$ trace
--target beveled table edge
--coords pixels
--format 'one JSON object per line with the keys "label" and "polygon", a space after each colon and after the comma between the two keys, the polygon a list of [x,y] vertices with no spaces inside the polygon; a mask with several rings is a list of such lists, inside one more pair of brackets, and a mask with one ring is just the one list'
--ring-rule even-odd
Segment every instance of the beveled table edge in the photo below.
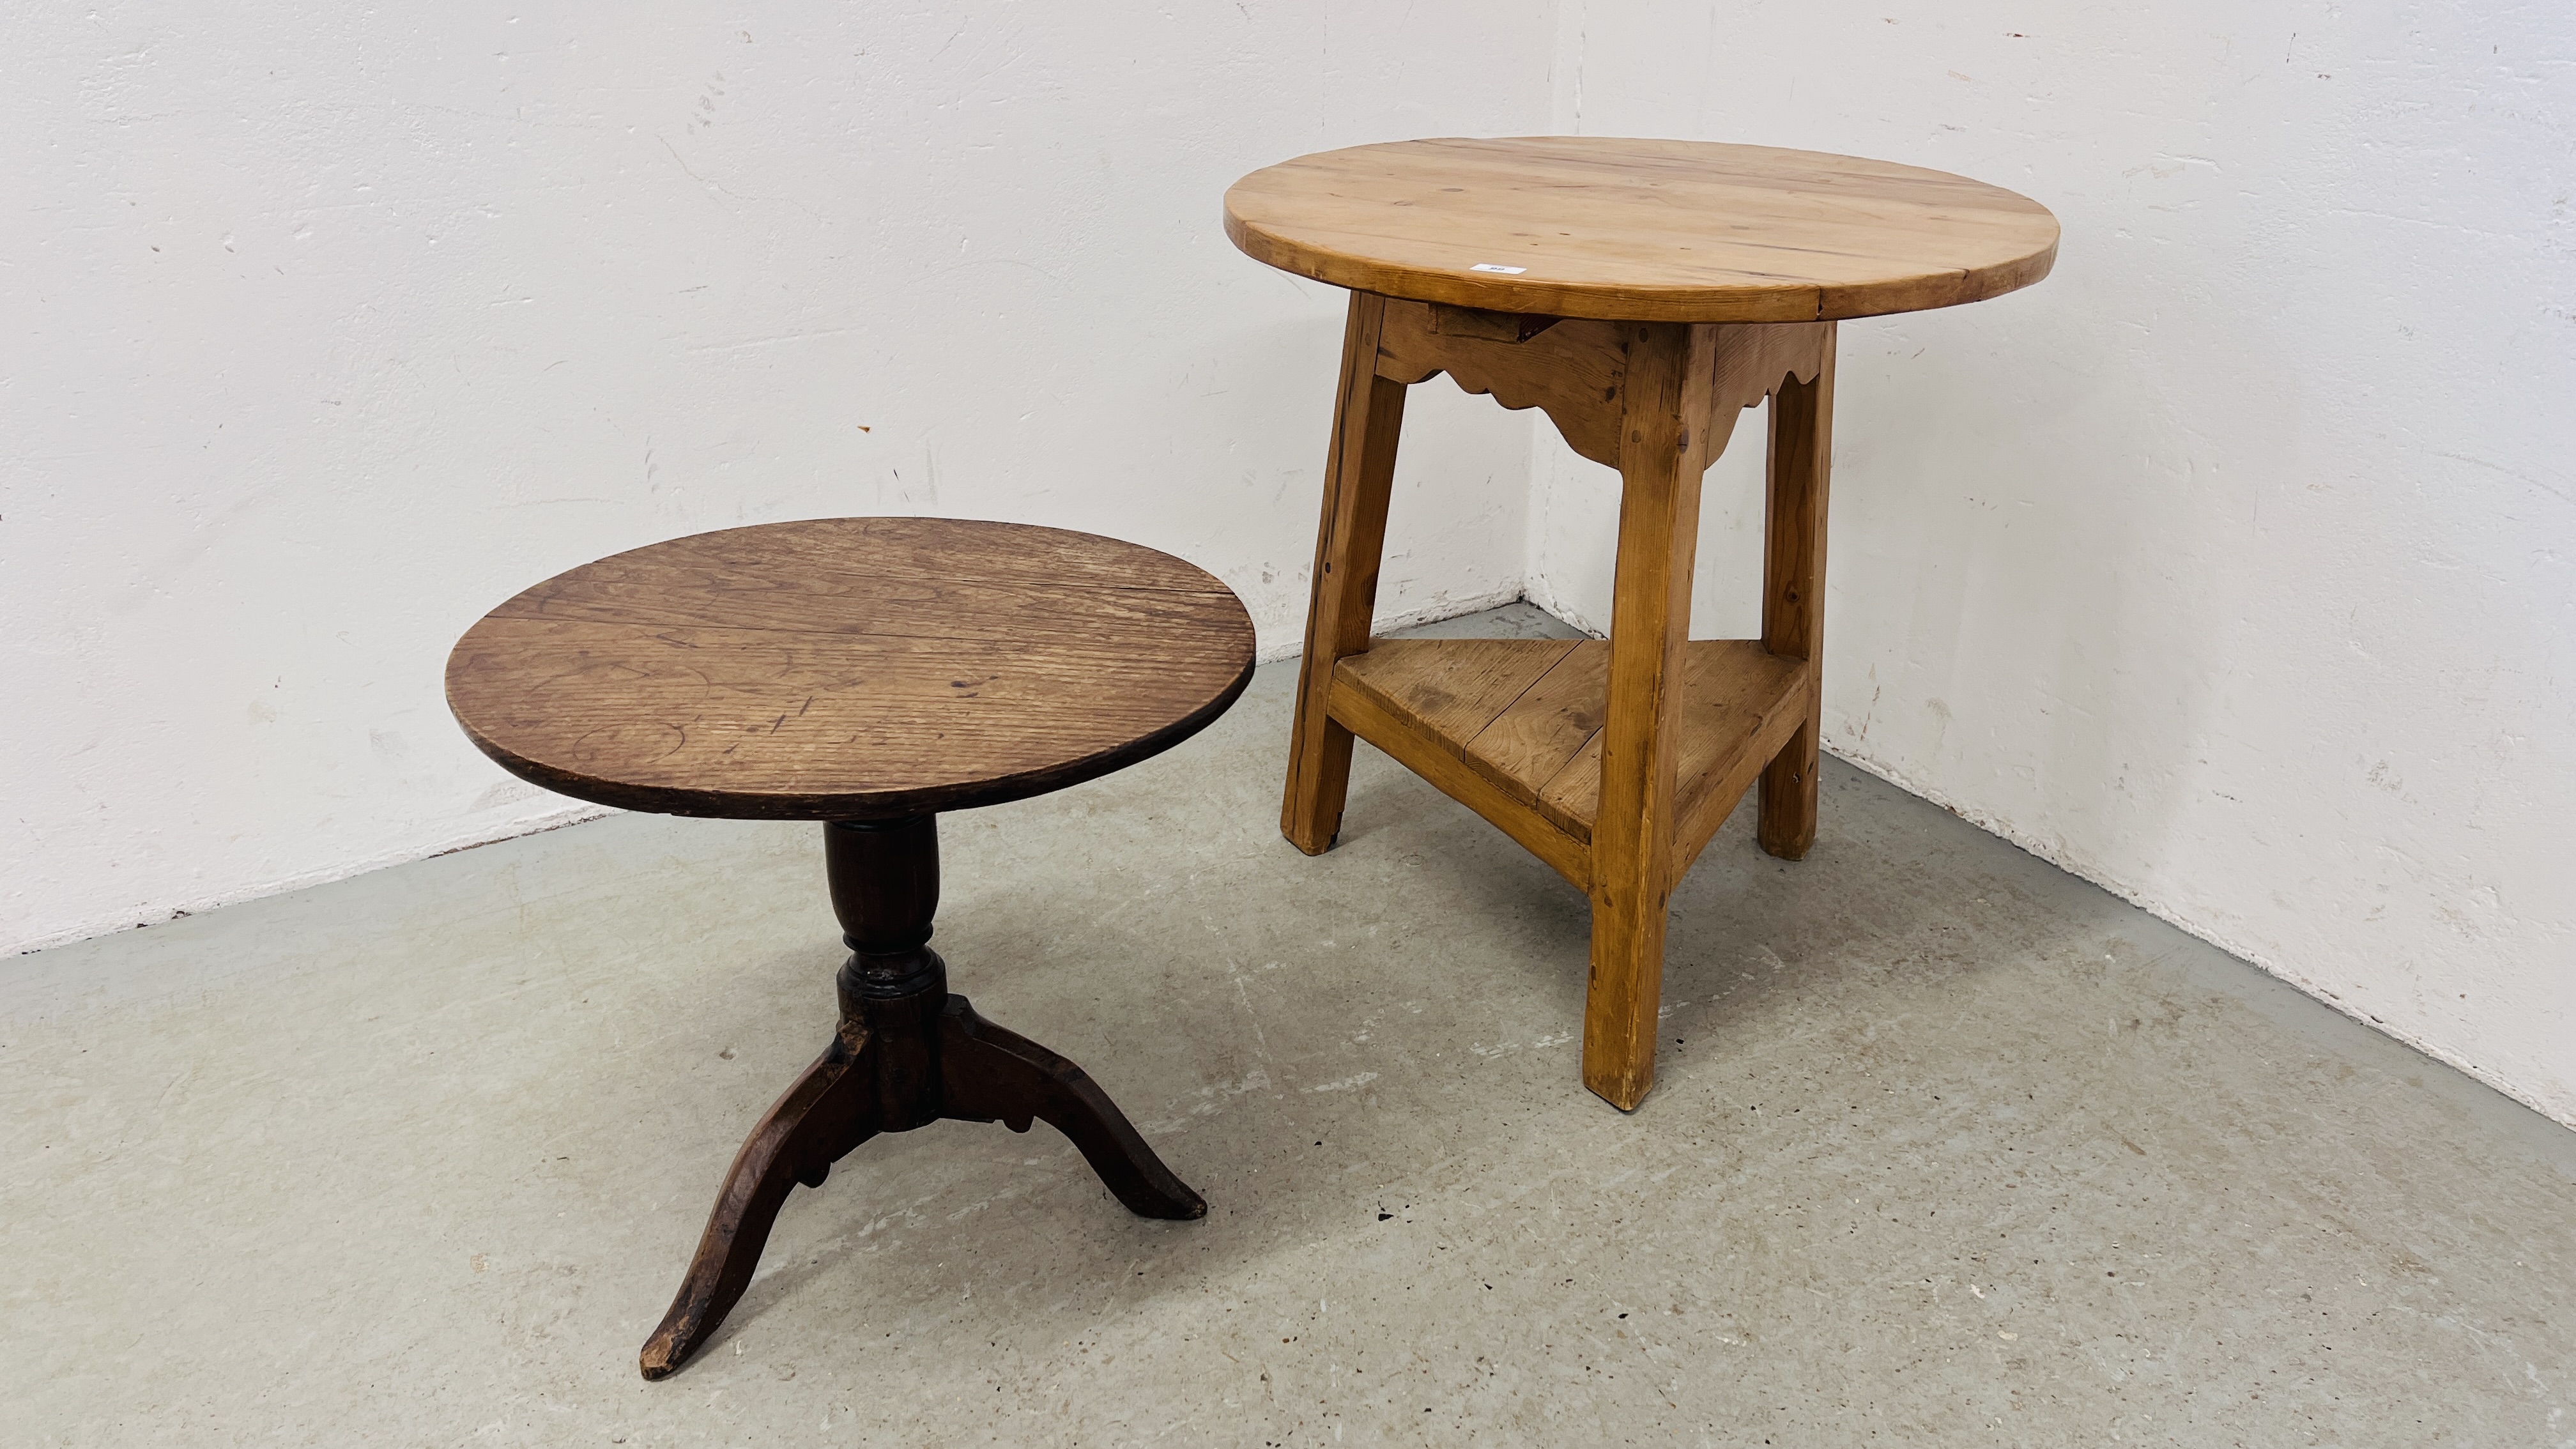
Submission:
{"label": "beveled table edge", "polygon": [[[1274,268],[1339,287],[1397,298],[1512,313],[1594,320],[1696,323],[1769,323],[1841,320],[1933,310],[1987,300],[2035,285],[2052,272],[2064,228],[2052,210],[2033,199],[1977,179],[1900,162],[1876,162],[1984,186],[2030,203],[2051,225],[2046,246],[1976,274],[1958,273],[1957,286],[1934,301],[1887,305],[1886,293],[1922,288],[1922,278],[1832,288],[1817,284],[1766,286],[1622,286],[1530,280],[1456,269],[1415,267],[1347,255],[1318,255],[1313,247],[1247,222],[1236,210],[1235,194],[1252,175],[1314,157],[1398,142],[1363,143],[1287,158],[1239,176],[1225,192],[1222,222],[1227,239],[1247,256]],[[1418,137],[1407,141],[1558,140],[1562,136]],[[1875,160],[1838,153],[1762,146],[1845,160]],[[1683,140],[1679,138],[1599,137],[1603,140]]]}

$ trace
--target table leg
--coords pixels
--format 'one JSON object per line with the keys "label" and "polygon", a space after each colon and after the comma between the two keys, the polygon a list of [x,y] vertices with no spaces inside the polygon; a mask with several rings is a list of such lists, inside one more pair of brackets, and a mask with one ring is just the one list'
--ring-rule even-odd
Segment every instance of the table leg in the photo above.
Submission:
{"label": "table leg", "polygon": [[674,1303],[639,1355],[646,1380],[667,1378],[708,1341],[747,1288],[779,1210],[796,1184],[820,1188],[836,1160],[879,1133],[910,1130],[938,1120],[999,1121],[1018,1132],[1043,1119],[1070,1139],[1119,1200],[1139,1216],[1185,1220],[1205,1216],[1206,1203],[1169,1171],[1106,1094],[1075,1063],[979,1018],[965,998],[948,993],[944,962],[927,948],[938,892],[934,818],[925,816],[890,822],[837,822],[825,827],[831,897],[853,954],[838,975],[842,1019],[832,1045],[771,1108],[737,1155]]}
{"label": "table leg", "polygon": [[1709,444],[1716,350],[1714,328],[1660,324],[1642,326],[1631,344],[1621,431],[1623,488],[1616,557],[1598,814],[1593,829],[1592,941],[1584,1032],[1583,1079],[1588,1088],[1623,1110],[1635,1110],[1651,1087],[1667,913],[1673,873],[1680,710],[1701,487]]}
{"label": "table leg", "polygon": [[1327,850],[1339,832],[1353,744],[1351,733],[1328,716],[1328,702],[1334,665],[1341,658],[1368,648],[1405,393],[1405,385],[1377,376],[1376,362],[1386,302],[1382,296],[1354,291],[1351,296],[1324,490],[1281,826],[1285,838],[1310,856]]}
{"label": "table leg", "polygon": [[1821,706],[1821,650],[1835,346],[1835,325],[1826,322],[1821,329],[1821,357],[1812,383],[1790,378],[1772,393],[1770,422],[1762,642],[1773,654],[1806,661],[1807,687],[1806,721],[1759,778],[1758,839],[1766,853],[1792,860],[1803,858],[1812,845],[1817,825]]}
{"label": "table leg", "polygon": [[675,1300],[639,1354],[642,1376],[649,1381],[668,1377],[711,1335],[746,1290],[780,1209],[797,1182],[819,1187],[835,1160],[877,1133],[872,1062],[865,1059],[865,1032],[846,1022],[832,1045],[765,1114],[734,1160]]}

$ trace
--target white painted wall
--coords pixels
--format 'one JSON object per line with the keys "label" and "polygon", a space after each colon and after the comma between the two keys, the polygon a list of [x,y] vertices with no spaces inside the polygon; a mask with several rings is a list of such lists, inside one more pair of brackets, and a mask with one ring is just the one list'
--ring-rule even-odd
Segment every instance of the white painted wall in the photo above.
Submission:
{"label": "white painted wall", "polygon": [[[1967,309],[1843,325],[1828,605],[1828,746],[2576,1125],[2576,461],[2576,13],[2563,6],[2190,0],[2152,9],[1890,0],[1875,6],[1570,0],[1560,9],[1559,130],[1726,139],[1844,151],[1948,169],[2028,192],[2065,223],[2056,275],[2032,291]],[[1532,514],[1532,595],[1581,622],[1606,625],[1614,485],[1544,433]],[[1711,636],[1756,633],[1759,416],[1711,478],[1697,625]]]}
{"label": "white painted wall", "polygon": [[[1828,665],[1831,746],[2573,1122],[2576,1067],[2576,478],[2565,443],[2576,386],[2576,26],[2552,7],[2182,3],[2154,12],[1898,0],[1862,11],[1763,0],[1182,6],[579,6],[562,16],[471,3],[412,14],[152,1],[98,10],[30,6],[0,22],[0,243],[0,683],[10,723],[0,949],[39,945],[523,830],[567,814],[480,761],[444,718],[437,669],[455,632],[516,587],[614,548],[736,522],[884,509],[1057,522],[1135,537],[1205,562],[1246,594],[1271,655],[1295,648],[1329,400],[1339,296],[1245,262],[1218,235],[1217,195],[1243,169],[1312,148],[1414,134],[1561,131],[1698,136],[1843,150],[1952,169],[2029,191],[2067,223],[2059,273],[2036,291],[1971,308],[1844,328]],[[1412,402],[1384,609],[1421,618],[1530,592],[1576,620],[1603,625],[1615,494],[1607,475],[1437,383]],[[1751,633],[1757,416],[1711,478],[1701,632]]]}
{"label": "white painted wall", "polygon": [[[1341,294],[1249,263],[1221,237],[1220,193],[1241,171],[1308,150],[1418,132],[1544,130],[1554,13],[1538,1],[1169,5],[1008,3],[351,7],[142,3],[17,6],[0,30],[0,691],[9,723],[0,865],[0,950],[31,948],[515,832],[577,813],[483,762],[445,716],[438,680],[448,644],[481,610],[555,570],[653,539],[752,521],[882,511],[997,517],[1113,532],[1196,559],[1245,595],[1272,655],[1297,647],[1337,352]],[[1402,476],[1384,602],[1393,614],[1446,615],[1518,595],[1528,435],[1491,425],[1481,399],[1425,398]]]}

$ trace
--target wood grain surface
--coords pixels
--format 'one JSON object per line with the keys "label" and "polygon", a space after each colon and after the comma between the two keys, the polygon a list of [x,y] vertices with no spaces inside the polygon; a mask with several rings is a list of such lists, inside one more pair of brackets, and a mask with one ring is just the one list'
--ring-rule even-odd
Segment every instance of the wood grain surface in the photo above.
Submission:
{"label": "wood grain surface", "polygon": [[1714,407],[1719,327],[1648,326],[1631,352],[1622,431],[1622,494],[1613,578],[1606,711],[1600,742],[1593,856],[1591,961],[1584,1032],[1583,1079],[1587,1087],[1624,1110],[1634,1110],[1652,1083],[1654,1035],[1673,876],[1684,666],[1703,472],[1723,440],[1712,439],[1712,422],[1732,415]]}
{"label": "wood grain surface", "polygon": [[557,792],[625,808],[681,815],[827,820],[898,816],[994,804],[1068,786],[1155,754],[1211,723],[1250,680],[1254,629],[1239,600],[1214,576],[1166,553],[1094,535],[1017,524],[912,518],[850,518],[761,525],[689,537],[618,554],[547,580],[504,603],[466,632],[447,664],[448,702],[474,743],[510,771]]}
{"label": "wood grain surface", "polygon": [[1378,374],[1376,364],[1386,302],[1374,294],[1354,291],[1349,302],[1331,442],[1329,446],[1290,758],[1282,807],[1282,833],[1305,854],[1322,854],[1336,837],[1347,791],[1352,744],[1350,732],[1330,717],[1326,704],[1335,660],[1368,647],[1406,390]]}
{"label": "wood grain surface", "polygon": [[[1481,779],[1492,790],[1588,851],[1599,812],[1601,733],[1606,722],[1611,644],[1605,641],[1490,639],[1378,639],[1367,652],[1347,656],[1336,666],[1334,707],[1361,736],[1409,763],[1421,752],[1389,744],[1377,722],[1390,720]],[[1673,876],[1677,879],[1806,714],[1807,674],[1803,661],[1779,657],[1751,640],[1692,640],[1681,645],[1683,692],[1679,710]],[[1577,871],[1578,884],[1590,885],[1589,871]]]}
{"label": "wood grain surface", "polygon": [[[1505,409],[1543,408],[1577,455],[1616,468],[1619,454],[1620,392],[1625,379],[1630,329],[1613,322],[1570,320],[1525,339],[1478,335],[1455,329],[1443,332],[1433,305],[1416,302],[1383,302],[1385,321],[1378,340],[1377,373],[1382,379],[1411,386],[1445,371],[1468,393],[1489,395]],[[1505,317],[1511,315],[1447,309],[1450,316]]]}
{"label": "wood grain surface", "polygon": [[1799,660],[1808,678],[1806,713],[1792,737],[1760,777],[1758,838],[1764,851],[1784,859],[1802,859],[1812,846],[1818,822],[1818,775],[1821,731],[1822,643],[1835,350],[1829,338],[1822,350],[1824,367],[1809,381],[1790,380],[1774,396],[1767,467],[1763,626],[1764,647],[1782,658]]}
{"label": "wood grain surface", "polygon": [[1500,312],[1597,319],[1702,322],[1814,321],[1938,308],[1992,297],[2040,281],[2053,264],[2060,228],[2044,206],[2009,191],[1943,172],[1817,152],[1699,142],[1589,137],[1434,139],[1361,146],[1301,157],[1245,175],[1225,195],[1225,230],[1243,252],[1274,267],[1358,291]]}

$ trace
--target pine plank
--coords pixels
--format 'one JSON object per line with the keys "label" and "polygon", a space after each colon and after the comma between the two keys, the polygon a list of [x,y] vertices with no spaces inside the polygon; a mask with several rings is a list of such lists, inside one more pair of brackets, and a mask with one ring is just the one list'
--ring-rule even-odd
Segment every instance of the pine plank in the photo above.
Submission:
{"label": "pine plank", "polygon": [[1380,376],[1375,367],[1387,301],[1373,294],[1354,292],[1350,298],[1329,450],[1281,820],[1282,834],[1307,855],[1323,853],[1337,837],[1353,744],[1348,730],[1332,718],[1329,704],[1337,662],[1368,647],[1406,392],[1404,385]]}
{"label": "pine plank", "polygon": [[[1430,751],[1464,764],[1484,787],[1539,818],[1572,841],[1589,846],[1598,809],[1601,730],[1605,719],[1609,645],[1601,640],[1378,640],[1368,653],[1343,659],[1336,671],[1335,717],[1428,777],[1414,757]],[[1804,661],[1776,656],[1753,640],[1697,640],[1683,646],[1676,798],[1678,876],[1806,716],[1808,672]],[[1411,744],[1401,753],[1386,742],[1378,720],[1396,721]],[[1352,718],[1347,701],[1366,700],[1371,724]],[[1445,770],[1433,781],[1455,797],[1455,771]]]}
{"label": "pine plank", "polygon": [[[1605,720],[1609,646],[1604,641],[1581,641],[1467,744],[1467,761],[1513,795],[1546,812],[1540,792],[1596,735]],[[1591,820],[1551,814],[1558,827],[1588,841]]]}
{"label": "pine plank", "polygon": [[1835,351],[1828,323],[1821,349],[1822,367],[1808,383],[1791,380],[1778,391],[1772,410],[1767,470],[1763,625],[1765,646],[1778,655],[1802,661],[1808,681],[1805,717],[1760,779],[1758,837],[1765,852],[1786,859],[1802,859],[1812,846],[1817,824],[1821,705],[1821,658]]}
{"label": "pine plank", "polygon": [[1358,146],[1296,158],[1241,177],[1225,196],[1227,236],[1261,262],[1340,287],[1497,313],[1666,322],[1806,322],[1949,306],[1999,295],[2043,279],[2054,262],[2060,227],[2044,206],[2007,190],[1939,171],[1826,153],[1688,141],[1559,136],[1485,139],[1441,138]]}
{"label": "pine plank", "polygon": [[[1416,721],[1453,756],[1469,759],[1468,744],[1579,645],[1577,640],[1479,639],[1457,640],[1383,639],[1372,642],[1367,652],[1343,659],[1336,675],[1389,710]],[[1517,792],[1525,802],[1534,798],[1529,790],[1487,770],[1494,783]]]}
{"label": "pine plank", "polygon": [[[1464,764],[1454,742],[1435,736],[1418,718],[1389,706],[1383,698],[1357,685],[1350,671],[1337,669],[1330,698],[1334,717],[1360,738],[1366,740],[1446,794],[1492,823],[1581,890],[1589,888],[1590,848]],[[1489,641],[1438,641],[1448,643]]]}

